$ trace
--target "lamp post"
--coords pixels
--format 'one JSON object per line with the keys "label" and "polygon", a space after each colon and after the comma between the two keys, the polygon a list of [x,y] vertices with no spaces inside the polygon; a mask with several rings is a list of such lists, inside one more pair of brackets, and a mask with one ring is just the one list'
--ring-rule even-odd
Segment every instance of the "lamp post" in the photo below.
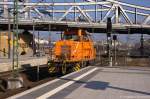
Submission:
{"label": "lamp post", "polygon": [[23,86],[23,78],[19,75],[19,71],[18,56],[19,52],[18,54],[18,48],[19,44],[18,43],[18,0],[14,0],[14,7],[13,14],[14,12],[13,23],[13,53],[12,66],[12,70],[13,72],[11,77],[9,78],[8,79],[7,85],[8,83],[8,89],[14,89],[19,88]]}
{"label": "lamp post", "polygon": [[13,65],[12,63],[13,67],[13,76],[16,77],[18,76],[18,0],[14,0],[14,12],[13,25]]}

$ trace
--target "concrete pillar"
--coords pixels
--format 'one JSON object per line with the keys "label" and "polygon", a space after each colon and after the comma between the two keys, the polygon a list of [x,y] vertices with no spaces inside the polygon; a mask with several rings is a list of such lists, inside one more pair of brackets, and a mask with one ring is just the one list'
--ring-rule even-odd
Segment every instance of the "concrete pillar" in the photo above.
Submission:
{"label": "concrete pillar", "polygon": [[[4,18],[8,18],[8,5],[4,5],[3,7],[4,9]],[[3,0],[3,2],[7,2],[9,0]]]}

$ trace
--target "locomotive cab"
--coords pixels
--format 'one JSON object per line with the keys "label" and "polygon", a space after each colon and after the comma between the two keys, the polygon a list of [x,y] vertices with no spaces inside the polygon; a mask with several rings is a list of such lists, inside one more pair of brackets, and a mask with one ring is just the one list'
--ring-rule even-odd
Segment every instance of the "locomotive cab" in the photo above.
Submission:
{"label": "locomotive cab", "polygon": [[80,41],[80,34],[79,36],[78,32],[70,31],[72,32],[65,31],[63,36],[63,40],[67,40]]}
{"label": "locomotive cab", "polygon": [[86,31],[79,29],[76,30],[64,31],[64,33],[61,39],[62,40],[57,41],[53,49],[54,53],[53,52],[54,56],[53,58],[50,62],[49,60],[49,72],[53,71],[55,70],[50,68],[60,69],[58,70],[60,71],[64,74],[69,69],[73,71],[76,71],[80,69],[82,65],[83,68],[83,62],[85,67],[86,64],[88,64],[95,59],[95,51],[94,47],[93,42],[90,36]]}
{"label": "locomotive cab", "polygon": [[90,36],[91,35],[86,32],[82,30],[77,30],[79,31],[76,30],[74,31],[65,31],[63,36],[63,40],[67,40],[80,41],[90,41],[91,40]]}

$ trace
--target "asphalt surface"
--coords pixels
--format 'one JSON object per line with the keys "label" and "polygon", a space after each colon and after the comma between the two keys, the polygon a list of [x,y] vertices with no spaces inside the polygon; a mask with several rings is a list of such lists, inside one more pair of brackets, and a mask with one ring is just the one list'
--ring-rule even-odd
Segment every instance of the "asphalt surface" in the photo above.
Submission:
{"label": "asphalt surface", "polygon": [[120,67],[114,67],[116,68],[108,67],[101,67],[92,66],[88,67],[83,69],[83,70],[69,74],[69,75],[59,78],[55,80],[29,90],[11,97],[9,98],[11,99],[15,99],[13,98],[20,99],[45,99],[45,97],[49,99],[150,99],[150,67]]}

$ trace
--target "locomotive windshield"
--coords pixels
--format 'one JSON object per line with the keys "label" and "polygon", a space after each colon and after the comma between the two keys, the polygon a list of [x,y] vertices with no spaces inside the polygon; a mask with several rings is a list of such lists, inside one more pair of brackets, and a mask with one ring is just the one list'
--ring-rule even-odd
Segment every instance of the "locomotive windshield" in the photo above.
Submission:
{"label": "locomotive windshield", "polygon": [[64,34],[63,39],[66,40],[71,40],[78,41],[79,40],[79,36],[76,34]]}

